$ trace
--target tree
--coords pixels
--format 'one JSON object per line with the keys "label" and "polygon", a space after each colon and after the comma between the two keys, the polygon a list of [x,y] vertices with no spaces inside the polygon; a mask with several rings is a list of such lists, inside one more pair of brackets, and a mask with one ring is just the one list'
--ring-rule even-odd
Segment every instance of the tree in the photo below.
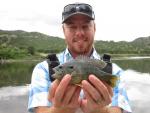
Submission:
{"label": "tree", "polygon": [[35,54],[35,50],[33,46],[29,46],[27,49],[29,54],[34,55]]}

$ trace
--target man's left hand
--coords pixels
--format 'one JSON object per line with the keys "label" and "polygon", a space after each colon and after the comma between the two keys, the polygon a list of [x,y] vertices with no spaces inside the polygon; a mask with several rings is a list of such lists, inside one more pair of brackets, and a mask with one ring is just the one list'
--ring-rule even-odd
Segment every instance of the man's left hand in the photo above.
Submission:
{"label": "man's left hand", "polygon": [[101,110],[105,109],[107,105],[108,106],[111,103],[113,94],[113,88],[107,84],[98,79],[96,76],[92,75],[90,75],[89,78],[89,82],[85,80],[82,81],[82,85],[85,97],[81,101],[81,108],[84,112],[85,113],[101,113]]}

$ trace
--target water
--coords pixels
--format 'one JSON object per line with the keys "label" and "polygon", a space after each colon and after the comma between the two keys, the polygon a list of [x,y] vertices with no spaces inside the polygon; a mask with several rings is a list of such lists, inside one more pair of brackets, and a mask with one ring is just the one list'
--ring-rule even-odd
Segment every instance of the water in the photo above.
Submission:
{"label": "water", "polygon": [[20,85],[29,84],[30,82],[32,71],[34,67],[38,61],[18,61],[16,62],[10,62],[2,64],[0,64],[0,87],[5,86],[11,86],[9,85],[13,86]]}
{"label": "water", "polygon": [[[126,70],[124,74],[121,79],[122,79],[125,84],[126,90],[127,88],[127,93],[129,97],[131,106],[133,111],[133,113],[149,113],[149,109],[150,97],[150,74],[146,73],[142,73],[131,70]],[[19,86],[11,87],[13,86],[5,87],[0,88],[0,113],[10,113],[10,109],[11,111],[11,113],[27,113],[27,109],[28,95],[27,97],[28,91],[28,85],[24,86]],[[9,106],[9,109],[7,109],[7,106]]]}
{"label": "water", "polygon": [[112,61],[116,63],[125,70],[131,69],[136,71],[139,72],[146,73],[150,73],[150,57],[124,57],[126,58],[121,58],[115,59]]}
{"label": "water", "polygon": [[0,88],[0,113],[29,113],[27,112],[28,96],[28,86],[7,86],[9,87],[4,87]]}
{"label": "water", "polygon": [[[150,59],[148,58],[144,58],[143,60],[140,56],[140,58],[124,59],[123,60],[119,59],[114,60],[114,62],[115,62],[125,69],[124,75],[123,75],[121,79],[124,83],[127,90],[127,93],[129,97],[131,106],[133,111],[133,113],[149,113],[149,109],[150,97],[150,68],[149,70],[150,64]],[[18,67],[11,65],[13,64],[8,65],[7,63],[7,66],[11,68],[9,70],[7,67],[7,73],[8,72],[12,72],[14,73],[14,71],[8,71],[10,70],[14,70],[13,67],[15,67],[15,70],[20,70],[19,66],[20,68],[24,67],[28,69],[21,69],[22,71],[16,71],[22,73],[22,74],[19,75],[22,76],[23,77],[16,78],[17,80],[15,80],[15,78],[16,76],[14,75],[18,75],[20,74],[13,74],[13,75],[14,76],[10,77],[12,74],[6,75],[2,77],[1,72],[0,74],[1,80],[2,78],[5,79],[0,81],[7,81],[8,77],[9,79],[9,82],[13,80],[16,82],[11,82],[12,85],[10,86],[11,85],[7,83],[5,84],[1,84],[0,93],[0,113],[29,113],[27,112],[28,92],[28,83],[30,83],[30,79],[32,70],[35,65],[37,62],[29,66],[28,65],[27,67],[28,63],[25,63],[18,65]],[[2,67],[0,67],[0,71],[4,73],[5,72],[1,70],[6,68]],[[29,72],[26,72],[22,70],[26,70]],[[21,80],[23,78],[26,80]],[[24,75],[22,72],[24,72],[25,73]],[[27,74],[28,74],[27,77],[25,74]],[[22,82],[17,82],[20,81]],[[9,110],[8,108],[9,105]],[[17,87],[16,85],[17,83]]]}
{"label": "water", "polygon": [[142,73],[131,70],[126,70],[124,74],[121,79],[124,81],[126,89],[127,89],[127,93],[129,97],[131,104],[131,108],[132,106],[133,113],[149,113],[149,109],[148,108],[150,107],[149,102],[150,104],[150,74],[148,73]]}

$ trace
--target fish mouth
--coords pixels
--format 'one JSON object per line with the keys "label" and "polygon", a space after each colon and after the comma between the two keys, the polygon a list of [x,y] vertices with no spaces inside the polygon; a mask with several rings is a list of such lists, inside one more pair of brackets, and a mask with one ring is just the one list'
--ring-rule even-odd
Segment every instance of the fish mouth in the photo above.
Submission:
{"label": "fish mouth", "polygon": [[52,70],[55,74],[57,72],[56,68],[52,68]]}
{"label": "fish mouth", "polygon": [[63,75],[63,71],[56,69],[58,68],[54,68],[52,69],[53,71],[52,77],[57,78],[61,77]]}
{"label": "fish mouth", "polygon": [[52,75],[50,75],[54,78],[56,78],[56,75],[58,75],[58,71],[54,68],[52,70]]}

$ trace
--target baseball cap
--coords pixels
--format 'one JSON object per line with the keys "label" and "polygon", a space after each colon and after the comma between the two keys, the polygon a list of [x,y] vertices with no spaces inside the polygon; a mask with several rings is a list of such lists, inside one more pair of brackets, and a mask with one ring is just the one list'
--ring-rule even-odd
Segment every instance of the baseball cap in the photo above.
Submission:
{"label": "baseball cap", "polygon": [[67,19],[76,14],[81,14],[87,16],[92,20],[96,19],[95,18],[94,12],[91,5],[84,3],[75,3],[73,4],[69,4],[65,6],[63,11],[62,14],[62,23],[64,23]]}

